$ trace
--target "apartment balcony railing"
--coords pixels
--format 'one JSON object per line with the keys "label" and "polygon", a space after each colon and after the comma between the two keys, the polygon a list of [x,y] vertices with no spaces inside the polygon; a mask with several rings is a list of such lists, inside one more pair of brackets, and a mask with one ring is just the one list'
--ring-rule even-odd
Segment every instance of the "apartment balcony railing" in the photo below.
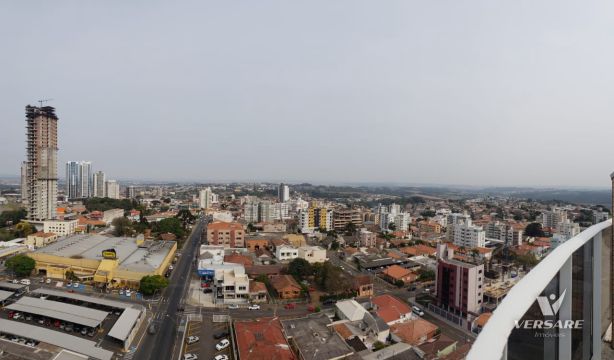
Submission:
{"label": "apartment balcony railing", "polygon": [[612,220],[608,220],[591,227],[556,248],[512,288],[490,318],[480,333],[467,356],[467,360],[518,360],[545,359],[549,360],[602,359],[602,338],[612,321],[612,226]]}

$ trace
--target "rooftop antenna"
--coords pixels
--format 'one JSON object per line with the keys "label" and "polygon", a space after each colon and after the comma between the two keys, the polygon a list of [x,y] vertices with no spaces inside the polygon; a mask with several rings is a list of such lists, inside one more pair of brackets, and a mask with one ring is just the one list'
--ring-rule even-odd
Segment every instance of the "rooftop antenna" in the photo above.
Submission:
{"label": "rooftop antenna", "polygon": [[44,103],[54,100],[52,99],[41,99],[37,101],[39,103],[39,107],[42,107],[43,106],[43,102]]}

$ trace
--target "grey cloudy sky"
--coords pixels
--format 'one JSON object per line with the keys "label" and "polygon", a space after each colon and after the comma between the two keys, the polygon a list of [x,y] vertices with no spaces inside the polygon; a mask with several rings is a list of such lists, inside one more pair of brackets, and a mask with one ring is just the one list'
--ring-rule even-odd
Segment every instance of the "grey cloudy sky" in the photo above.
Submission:
{"label": "grey cloudy sky", "polygon": [[495,185],[545,185],[606,186],[614,165],[612,149],[614,134],[613,68],[614,56],[614,2],[543,1],[258,1],[103,1],[5,1],[0,4],[0,174],[18,174],[20,161],[24,158],[24,106],[40,98],[52,98],[60,119],[60,172],[67,160],[91,160],[96,170],[103,170],[112,178],[203,180],[265,180],[331,182],[379,182]]}

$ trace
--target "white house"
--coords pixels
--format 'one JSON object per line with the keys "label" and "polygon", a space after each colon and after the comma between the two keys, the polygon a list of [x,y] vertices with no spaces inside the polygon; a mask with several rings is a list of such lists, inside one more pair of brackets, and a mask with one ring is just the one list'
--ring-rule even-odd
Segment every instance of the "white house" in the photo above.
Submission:
{"label": "white house", "polygon": [[303,259],[311,263],[319,263],[327,261],[326,253],[326,249],[319,246],[304,246],[298,248],[298,257]]}
{"label": "white house", "polygon": [[292,246],[286,245],[282,245],[277,247],[276,248],[275,255],[278,260],[281,261],[290,261],[297,258],[298,256],[298,249]]}

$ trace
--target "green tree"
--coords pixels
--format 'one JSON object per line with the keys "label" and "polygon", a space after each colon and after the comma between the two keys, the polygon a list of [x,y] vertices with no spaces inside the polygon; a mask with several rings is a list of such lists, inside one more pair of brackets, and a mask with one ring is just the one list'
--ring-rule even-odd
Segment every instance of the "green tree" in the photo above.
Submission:
{"label": "green tree", "polygon": [[300,281],[313,274],[313,270],[312,266],[309,262],[301,258],[297,258],[293,260],[288,264],[288,274],[292,275],[295,278]]}
{"label": "green tree", "polygon": [[346,235],[350,236],[354,234],[356,231],[356,226],[354,223],[350,222],[349,223],[345,225],[344,230],[346,234]]}
{"label": "green tree", "polygon": [[388,226],[388,229],[391,231],[395,231],[396,229],[396,225],[394,223],[390,223]]}
{"label": "green tree", "polygon": [[179,211],[175,217],[180,220],[184,229],[185,229],[190,225],[195,223],[196,218],[190,211],[186,209],[183,209]]}
{"label": "green tree", "polygon": [[35,229],[34,229],[30,223],[23,221],[22,221],[15,226],[15,235],[19,237],[26,237],[34,232]]}
{"label": "green tree", "polygon": [[142,294],[146,295],[150,295],[154,294],[158,290],[160,290],[168,286],[168,280],[160,275],[154,275],[152,276],[146,276],[141,279],[139,289]]}
{"label": "green tree", "polygon": [[127,236],[132,234],[133,230],[131,221],[125,217],[121,217],[113,220],[111,224],[114,228],[112,233],[116,236]]}
{"label": "green tree", "polygon": [[35,267],[35,260],[24,254],[20,254],[12,257],[8,259],[5,263],[6,268],[12,271],[16,276],[21,277],[25,277],[30,275],[32,271]]}
{"label": "green tree", "polygon": [[184,236],[185,232],[183,228],[180,220],[176,218],[166,218],[158,222],[156,226],[156,231],[159,233],[173,233],[177,238],[181,238]]}
{"label": "green tree", "polygon": [[435,280],[436,275],[434,271],[426,269],[420,269],[418,272],[419,275],[418,280],[421,281],[431,281]]}
{"label": "green tree", "polygon": [[529,237],[541,237],[545,236],[545,234],[540,223],[533,222],[528,225],[527,226],[524,231],[524,234]]}
{"label": "green tree", "polygon": [[17,210],[11,210],[3,211],[0,215],[0,227],[7,226],[18,223],[22,220],[26,218],[27,212],[25,209],[19,209]]}
{"label": "green tree", "polygon": [[335,239],[331,242],[331,244],[330,249],[333,250],[338,250],[340,246],[339,242]]}

